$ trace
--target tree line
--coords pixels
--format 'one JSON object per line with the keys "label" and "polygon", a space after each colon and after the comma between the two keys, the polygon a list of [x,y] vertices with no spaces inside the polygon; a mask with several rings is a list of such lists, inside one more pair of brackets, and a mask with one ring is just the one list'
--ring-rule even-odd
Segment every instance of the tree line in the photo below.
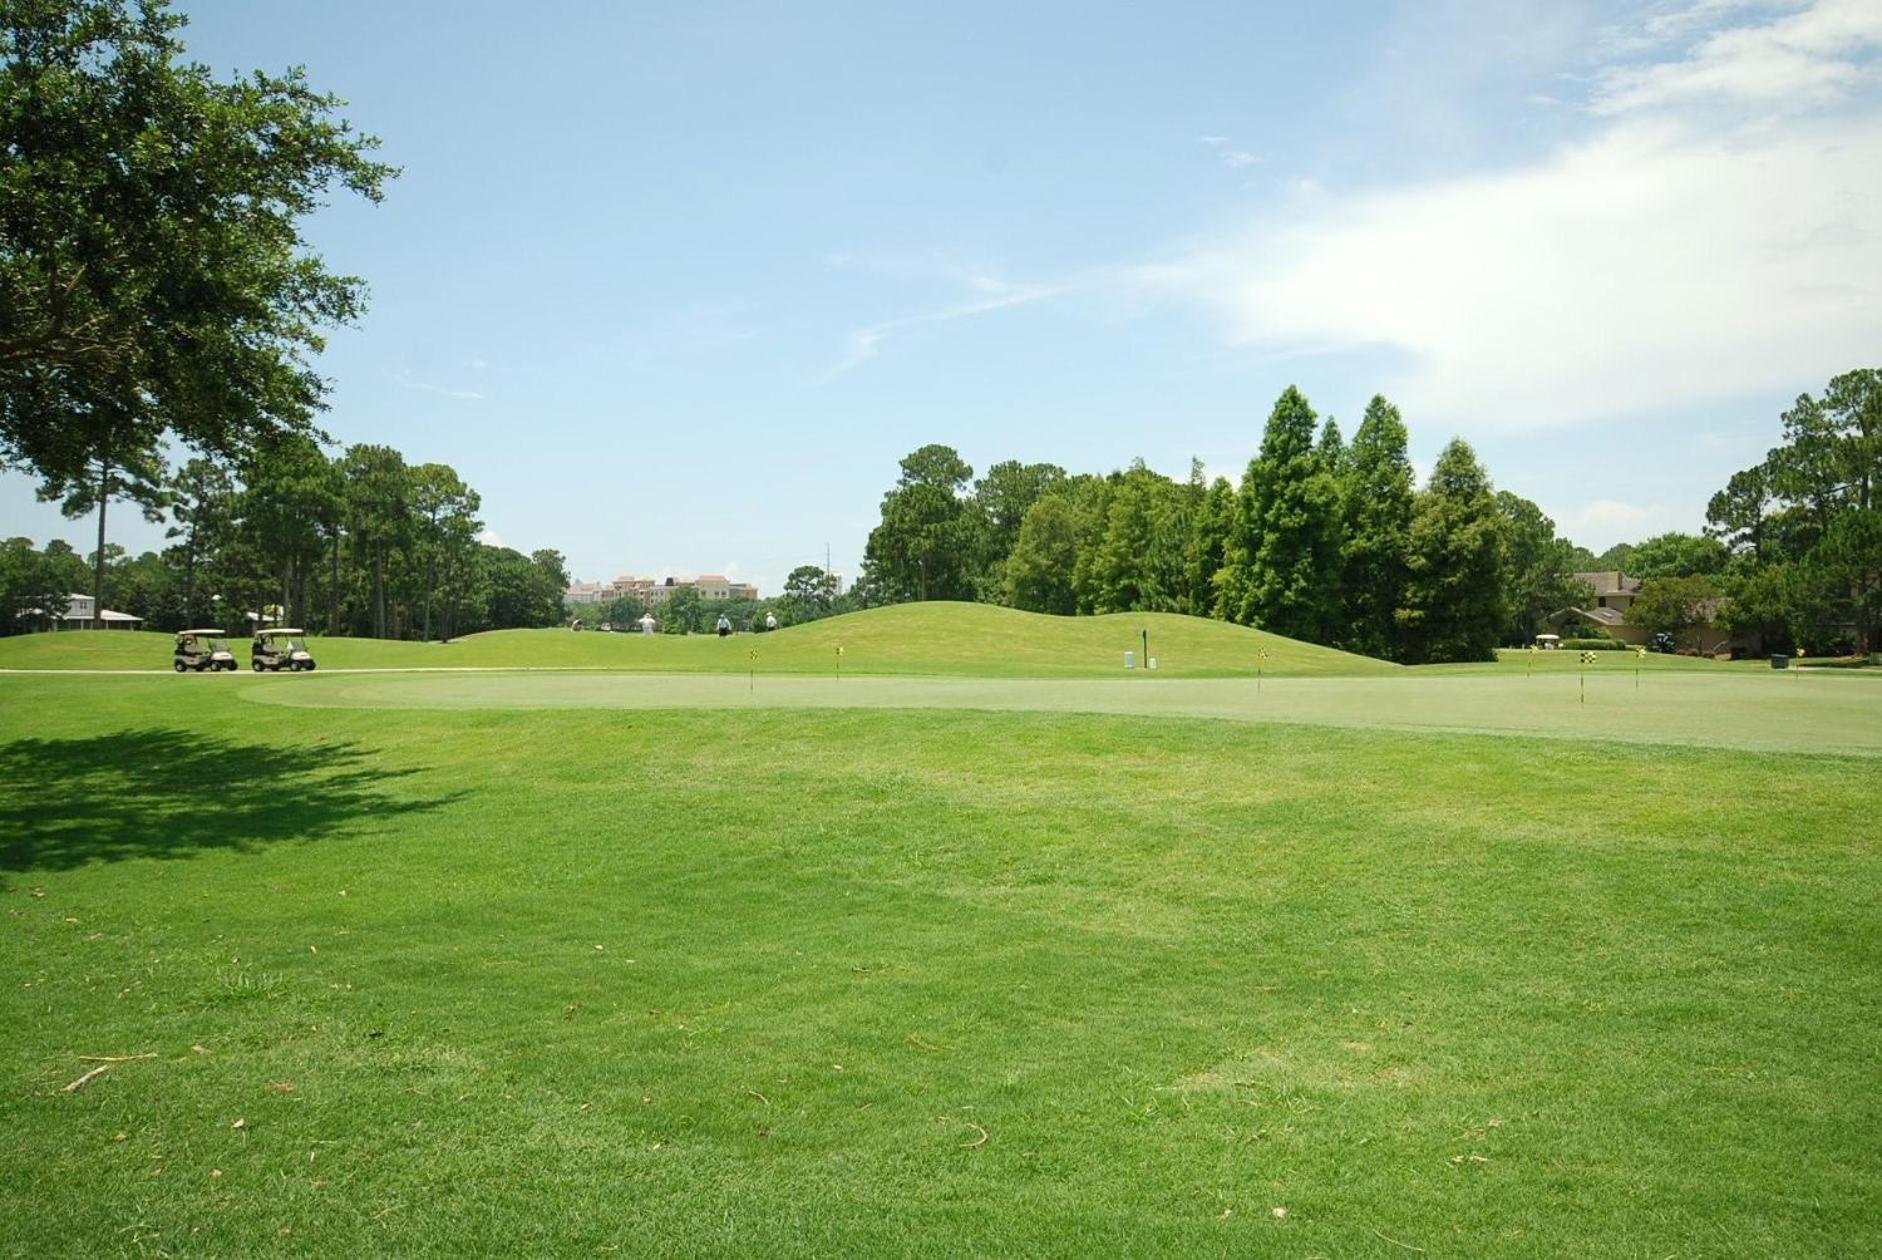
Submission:
{"label": "tree line", "polygon": [[1557,535],[1553,523],[1533,502],[1494,487],[1469,445],[1458,439],[1446,446],[1424,488],[1416,487],[1400,410],[1381,396],[1373,398],[1349,443],[1332,417],[1322,422],[1300,390],[1290,386],[1273,405],[1262,440],[1239,482],[1206,478],[1197,460],[1183,482],[1136,464],[1105,475],[1069,472],[1054,464],[997,463],[978,479],[952,448],[932,444],[907,456],[868,541],[858,595],[865,602],[935,599],[974,600],[1057,614],[1164,611],[1216,618],[1403,662],[1488,659],[1499,643],[1528,641],[1546,616],[1587,594],[1573,572],[1590,556]]}
{"label": "tree line", "polygon": [[1737,633],[1757,636],[1770,650],[1808,650],[1813,654],[1874,653],[1882,614],[1882,506],[1876,499],[1882,478],[1882,370],[1862,369],[1838,375],[1818,395],[1802,394],[1780,417],[1781,440],[1758,464],[1734,474],[1708,504],[1705,534],[1671,533],[1614,551],[1614,565],[1646,579],[1629,617],[1671,632],[1712,620]]}
{"label": "tree line", "polygon": [[46,479],[40,494],[58,499],[69,516],[102,511],[104,495],[136,504],[150,519],[167,523],[165,548],[135,556],[106,541],[87,559],[56,539],[40,551],[22,537],[0,544],[0,629],[14,633],[44,624],[25,610],[63,613],[70,592],[102,591],[104,607],[142,617],[151,629],[247,625],[247,614],[267,609],[282,621],[325,633],[432,639],[489,629],[559,624],[568,576],[561,554],[547,549],[529,555],[481,541],[480,497],[448,464],[410,462],[387,445],[358,444],[329,457],[311,437],[291,436],[256,445],[236,466],[199,456],[168,469],[143,462],[137,477]]}

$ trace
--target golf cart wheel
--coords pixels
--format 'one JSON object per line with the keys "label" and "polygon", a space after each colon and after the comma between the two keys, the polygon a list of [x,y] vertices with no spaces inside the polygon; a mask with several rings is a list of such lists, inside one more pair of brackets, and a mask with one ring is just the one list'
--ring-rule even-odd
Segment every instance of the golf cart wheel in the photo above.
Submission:
{"label": "golf cart wheel", "polygon": [[263,671],[264,667],[263,663],[257,659],[251,662],[252,668],[255,673],[259,673]]}
{"label": "golf cart wheel", "polygon": [[186,663],[180,660],[173,662],[174,671],[180,674],[186,672],[188,667]]}
{"label": "golf cart wheel", "polygon": [[310,661],[305,664],[304,669],[310,672],[316,668],[316,663]]}

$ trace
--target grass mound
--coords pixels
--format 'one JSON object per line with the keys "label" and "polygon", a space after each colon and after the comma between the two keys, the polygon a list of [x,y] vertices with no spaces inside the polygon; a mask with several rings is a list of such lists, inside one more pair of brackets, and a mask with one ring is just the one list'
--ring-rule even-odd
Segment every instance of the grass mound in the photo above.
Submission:
{"label": "grass mound", "polygon": [[[674,672],[721,672],[834,673],[840,646],[842,671],[863,674],[927,674],[993,677],[1098,677],[1122,674],[1125,651],[1142,653],[1144,631],[1161,674],[1192,677],[1252,675],[1260,668],[1272,676],[1355,676],[1397,672],[1387,663],[1221,622],[1169,614],[1128,614],[1067,618],[970,603],[932,602],[873,609],[757,636],[639,636],[549,629],[495,631],[443,644],[314,636],[309,643],[321,668],[588,668]],[[0,640],[0,669],[168,669],[173,637],[155,632],[100,631],[22,636]],[[246,669],[247,644],[238,638],[235,655]]]}

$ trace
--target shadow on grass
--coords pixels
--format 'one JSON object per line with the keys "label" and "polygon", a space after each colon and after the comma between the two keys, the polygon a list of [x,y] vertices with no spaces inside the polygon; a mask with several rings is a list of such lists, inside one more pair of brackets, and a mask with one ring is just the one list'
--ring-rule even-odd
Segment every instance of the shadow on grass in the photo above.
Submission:
{"label": "shadow on grass", "polygon": [[441,808],[465,793],[413,799],[389,791],[416,770],[387,768],[376,762],[374,749],[351,742],[283,747],[240,741],[183,729],[149,729],[64,740],[27,739],[0,745],[0,871],[62,870],[94,862],[140,857],[184,857],[206,849],[249,851],[271,843],[320,839],[360,819],[388,821]]}

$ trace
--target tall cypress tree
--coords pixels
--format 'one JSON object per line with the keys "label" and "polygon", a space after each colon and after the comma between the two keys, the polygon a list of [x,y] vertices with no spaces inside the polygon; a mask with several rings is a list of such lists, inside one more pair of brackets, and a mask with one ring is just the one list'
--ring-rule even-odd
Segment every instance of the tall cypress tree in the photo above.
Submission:
{"label": "tall cypress tree", "polygon": [[1503,524],[1488,478],[1472,451],[1461,439],[1454,439],[1441,454],[1427,489],[1416,497],[1410,537],[1409,578],[1399,616],[1407,662],[1492,660],[1508,611],[1501,579],[1504,566]]}
{"label": "tall cypress tree", "polygon": [[1207,488],[1192,517],[1188,549],[1186,584],[1189,603],[1186,611],[1198,616],[1223,616],[1216,579],[1225,564],[1225,555],[1236,517],[1235,490],[1225,478],[1218,477]]}
{"label": "tall cypress tree", "polygon": [[1268,421],[1259,455],[1250,467],[1251,486],[1244,485],[1249,559],[1243,619],[1281,635],[1323,643],[1335,637],[1339,628],[1339,493],[1315,445],[1315,413],[1304,396],[1292,385],[1278,399]]}
{"label": "tall cypress tree", "polygon": [[1401,642],[1395,620],[1408,576],[1408,551],[1413,512],[1414,478],[1407,452],[1407,433],[1397,408],[1380,395],[1370,401],[1344,461],[1343,492],[1344,522],[1342,559],[1346,647],[1369,655],[1397,659]]}

